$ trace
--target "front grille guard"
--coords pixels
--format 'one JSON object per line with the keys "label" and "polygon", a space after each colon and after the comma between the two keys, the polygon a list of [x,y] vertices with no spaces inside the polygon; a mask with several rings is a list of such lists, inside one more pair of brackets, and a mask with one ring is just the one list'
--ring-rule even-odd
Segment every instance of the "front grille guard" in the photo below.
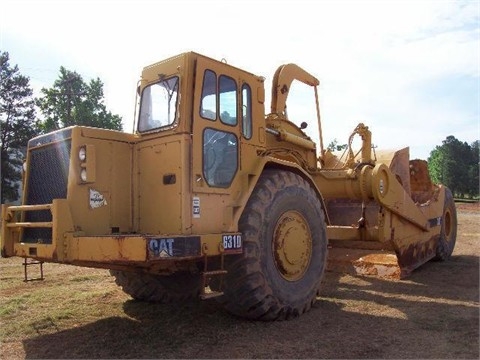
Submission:
{"label": "front grille guard", "polygon": [[[63,139],[60,141],[56,141],[29,148],[29,168],[27,173],[26,186],[26,191],[24,203],[27,207],[21,207],[17,208],[13,207],[13,211],[24,211],[21,218],[24,229],[22,232],[22,242],[27,243],[50,243],[53,236],[52,231],[52,227],[46,225],[52,222],[51,208],[47,205],[52,203],[54,199],[65,199],[67,195],[68,176],[70,163],[71,139]],[[27,225],[33,223],[42,224],[42,226],[34,225]]]}
{"label": "front grille guard", "polygon": [[[8,210],[12,215],[9,216],[10,219],[14,219],[16,217],[12,214],[17,212],[40,211],[47,210],[51,212],[52,204],[43,204],[39,205],[30,205],[8,206]],[[51,221],[47,222],[8,222],[6,227],[15,228],[52,228],[54,222]]]}
{"label": "front grille guard", "polygon": [[[62,235],[74,231],[73,223],[68,203],[66,199],[54,199],[52,204],[24,205],[2,205],[2,219],[1,248],[3,257],[15,256],[30,257],[42,259],[60,260],[66,256],[66,244]],[[23,233],[30,229],[48,229],[53,235],[48,239],[38,238],[35,242],[30,239],[26,243],[23,239]],[[51,221],[25,221],[25,213],[34,213],[37,212],[49,212],[51,215]]]}

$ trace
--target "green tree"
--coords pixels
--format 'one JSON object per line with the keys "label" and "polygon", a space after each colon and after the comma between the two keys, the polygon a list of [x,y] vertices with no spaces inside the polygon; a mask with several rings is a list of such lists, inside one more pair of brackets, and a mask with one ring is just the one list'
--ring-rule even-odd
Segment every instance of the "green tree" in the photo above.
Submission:
{"label": "green tree", "polygon": [[469,188],[468,195],[471,197],[478,196],[480,193],[480,141],[478,139],[470,145],[471,149],[468,170],[468,177],[469,181],[468,190]]}
{"label": "green tree", "polygon": [[19,197],[19,189],[22,177],[21,172],[23,160],[28,140],[38,134],[38,129],[35,117],[35,112],[33,92],[29,84],[29,78],[20,74],[18,66],[11,67],[9,61],[9,52],[0,52],[0,113],[1,135],[1,203],[11,202],[16,201]]}
{"label": "green tree", "polygon": [[41,125],[43,132],[47,132],[74,125],[79,125],[110,129],[118,130],[122,130],[122,120],[120,116],[113,114],[107,110],[104,102],[103,83],[99,78],[91,80],[87,85],[79,74],[68,70],[62,66],[60,70],[59,78],[54,82],[53,87],[48,89],[44,88],[41,90],[42,96],[37,99],[36,103],[44,117]]}
{"label": "green tree", "polygon": [[332,151],[332,152],[345,150],[347,148],[347,144],[338,145],[338,141],[336,138],[328,144],[327,149],[328,150]]}
{"label": "green tree", "polygon": [[468,143],[460,141],[453,136],[449,136],[443,141],[441,146],[437,146],[430,154],[428,161],[429,171],[433,181],[439,183],[443,184],[450,188],[453,194],[460,197],[465,197],[465,195],[473,196],[478,195],[478,173],[479,169],[478,160],[478,141],[474,142],[471,147]]}

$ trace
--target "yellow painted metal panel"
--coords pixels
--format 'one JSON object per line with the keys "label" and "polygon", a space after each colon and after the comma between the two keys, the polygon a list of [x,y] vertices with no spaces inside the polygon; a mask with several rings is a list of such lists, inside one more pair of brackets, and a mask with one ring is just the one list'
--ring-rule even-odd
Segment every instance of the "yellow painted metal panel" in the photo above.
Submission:
{"label": "yellow painted metal panel", "polygon": [[68,248],[68,257],[70,261],[75,261],[108,262],[123,262],[146,261],[147,250],[145,238],[141,237],[125,237],[84,237],[70,238]]}

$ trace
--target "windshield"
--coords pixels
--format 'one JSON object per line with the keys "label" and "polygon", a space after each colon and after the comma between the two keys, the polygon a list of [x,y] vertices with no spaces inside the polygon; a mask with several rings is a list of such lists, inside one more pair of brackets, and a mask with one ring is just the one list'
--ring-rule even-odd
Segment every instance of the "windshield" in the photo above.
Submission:
{"label": "windshield", "polygon": [[143,89],[141,100],[139,120],[138,131],[144,132],[172,125],[176,118],[176,114],[178,94],[178,89],[179,79],[177,76],[170,78],[148,86]]}

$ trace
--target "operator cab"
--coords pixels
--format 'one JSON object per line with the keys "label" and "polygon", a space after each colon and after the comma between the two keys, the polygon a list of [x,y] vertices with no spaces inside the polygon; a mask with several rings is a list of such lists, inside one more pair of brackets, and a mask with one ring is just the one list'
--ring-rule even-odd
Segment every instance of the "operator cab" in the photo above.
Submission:
{"label": "operator cab", "polygon": [[[175,233],[207,233],[221,229],[225,231],[234,227],[231,212],[217,206],[230,196],[241,192],[244,171],[253,171],[258,161],[257,150],[265,148],[264,79],[227,64],[192,52],[188,52],[144,68],[139,86],[138,117],[135,131],[139,138],[136,154],[138,192],[139,230],[151,232],[165,231]],[[164,203],[177,204],[177,207],[163,208]],[[156,179],[166,179],[159,187]],[[183,195],[191,193],[190,199]]]}

